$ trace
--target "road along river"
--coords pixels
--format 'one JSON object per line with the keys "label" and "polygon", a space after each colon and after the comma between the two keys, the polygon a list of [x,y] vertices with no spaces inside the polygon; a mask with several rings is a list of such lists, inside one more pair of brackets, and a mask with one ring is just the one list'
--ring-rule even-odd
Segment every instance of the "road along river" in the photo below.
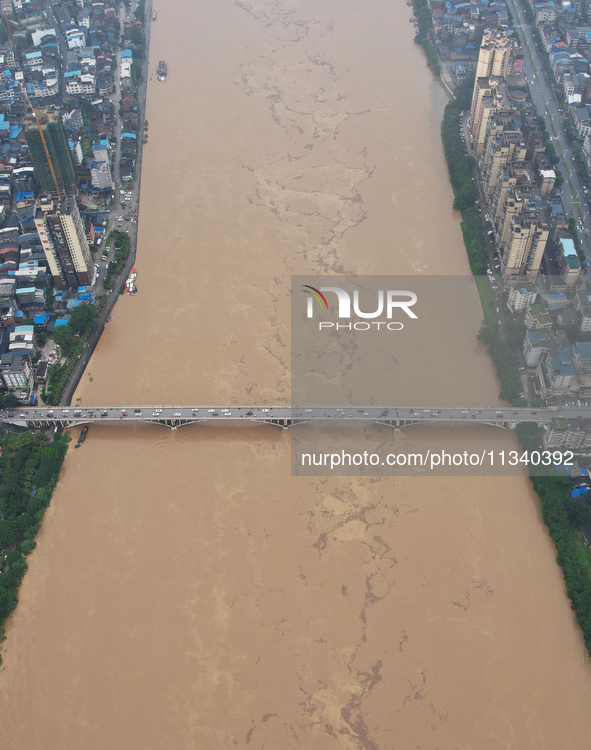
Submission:
{"label": "road along river", "polygon": [[[530,485],[518,478],[399,478],[393,479],[295,478],[290,475],[289,432],[265,425],[187,426],[175,433],[155,425],[92,426],[82,450],[70,451],[7,633],[0,684],[1,745],[9,750],[118,750],[303,748],[307,750],[572,749],[591,745],[591,670]],[[159,19],[153,24],[148,109],[150,135],[143,166],[137,269],[139,294],[121,299],[76,395],[80,404],[223,403],[289,403],[290,274],[323,273],[437,274],[469,272],[440,145],[439,127],[446,98],[414,43],[405,2],[224,0],[214,3],[172,0],[154,3]],[[487,356],[475,341],[481,317],[475,292],[449,330],[459,351],[456,374],[467,371],[494,405],[498,389]],[[510,433],[472,426],[473,443],[515,446]],[[480,403],[463,379],[450,374],[450,403]],[[429,439],[448,438],[450,425],[414,427]],[[160,85],[153,76],[159,59],[168,61],[169,81]]]}

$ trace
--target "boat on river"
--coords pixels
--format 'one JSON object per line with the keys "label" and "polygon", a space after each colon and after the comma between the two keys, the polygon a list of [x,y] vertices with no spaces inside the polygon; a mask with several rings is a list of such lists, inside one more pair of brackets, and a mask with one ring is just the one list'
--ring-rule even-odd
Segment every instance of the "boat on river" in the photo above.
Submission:
{"label": "boat on river", "polygon": [[132,268],[130,275],[126,282],[125,287],[127,293],[133,296],[137,292],[137,288],[135,282],[136,277],[137,279],[137,272],[135,268]]}
{"label": "boat on river", "polygon": [[83,443],[85,439],[88,432],[88,426],[84,427],[80,435],[76,445],[75,448],[79,448]]}
{"label": "boat on river", "polygon": [[157,69],[158,81],[165,82],[167,78],[167,63],[164,61],[160,61]]}

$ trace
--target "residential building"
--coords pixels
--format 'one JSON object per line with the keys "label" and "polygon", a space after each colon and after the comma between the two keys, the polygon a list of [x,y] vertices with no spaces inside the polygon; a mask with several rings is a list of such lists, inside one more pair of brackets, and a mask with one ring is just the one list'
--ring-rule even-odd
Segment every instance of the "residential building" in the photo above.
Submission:
{"label": "residential building", "polygon": [[577,280],[579,276],[581,268],[573,238],[561,237],[559,241],[560,251],[558,262],[561,275],[567,286],[573,285]]}
{"label": "residential building", "polygon": [[9,335],[9,352],[24,351],[32,351],[35,344],[35,334],[33,325],[21,325],[19,326],[15,326],[14,330]]}
{"label": "residential building", "polygon": [[93,264],[83,222],[75,198],[68,196],[58,205],[49,200],[38,201],[36,209],[35,222],[55,286],[59,289],[76,286],[90,285],[93,277]]}
{"label": "residential building", "polygon": [[62,115],[62,120],[65,128],[71,130],[73,133],[78,134],[84,125],[82,113],[80,109],[74,109],[67,113]]}
{"label": "residential building", "polygon": [[581,320],[579,326],[581,332],[591,332],[591,307],[587,307],[582,310],[581,316]]}
{"label": "residential building", "polygon": [[111,189],[113,186],[113,182],[110,168],[108,162],[102,162],[92,161],[90,170],[91,174],[91,179],[93,188],[101,189]]}
{"label": "residential building", "polygon": [[540,386],[541,391],[544,398],[568,392],[569,389],[575,377],[575,371],[573,365],[573,347],[567,347],[556,353],[549,351],[542,354],[536,372]]}
{"label": "residential building", "polygon": [[581,289],[576,292],[573,305],[575,310],[580,311],[584,310],[586,308],[591,307],[591,296],[587,289]]}
{"label": "residential building", "polygon": [[5,386],[9,389],[28,389],[31,383],[32,369],[30,355],[27,351],[22,353],[9,353],[3,354],[0,358],[0,370]]}
{"label": "residential building", "polygon": [[537,296],[537,291],[533,288],[529,288],[522,286],[514,286],[509,289],[508,304],[509,309],[515,312],[523,312],[530,306],[534,304]]}
{"label": "residential building", "polygon": [[571,118],[576,131],[580,138],[584,138],[591,134],[591,116],[589,110],[585,107],[573,107],[571,110]]}
{"label": "residential building", "polygon": [[96,91],[96,80],[94,75],[90,73],[82,74],[68,78],[65,87],[66,93],[70,95],[93,95]]}
{"label": "residential building", "polygon": [[533,304],[527,308],[525,315],[525,321],[526,325],[529,330],[552,330],[552,321],[548,311],[543,308],[540,304]]}
{"label": "residential building", "polygon": [[573,366],[577,375],[587,375],[591,374],[591,343],[583,342],[577,342],[573,349]]}
{"label": "residential building", "polygon": [[502,271],[505,276],[527,276],[534,277],[538,275],[549,232],[548,226],[538,210],[532,209],[512,217],[508,226],[507,239],[502,250]]}
{"label": "residential building", "polygon": [[476,71],[476,78],[495,76],[504,77],[511,71],[512,65],[512,54],[513,44],[510,38],[505,35],[501,30],[489,30],[485,31],[481,43]]}
{"label": "residential building", "polygon": [[544,332],[528,331],[525,337],[523,347],[523,353],[528,367],[535,367],[544,353],[550,350],[552,346],[557,342],[553,334]]}
{"label": "residential building", "polygon": [[550,450],[560,449],[576,451],[582,451],[591,449],[591,420],[581,419],[573,419],[569,420],[557,418],[551,422],[550,429],[544,432],[542,439],[543,447]]}
{"label": "residential building", "polygon": [[35,384],[44,384],[47,382],[48,370],[48,362],[43,360],[38,363],[35,374]]}

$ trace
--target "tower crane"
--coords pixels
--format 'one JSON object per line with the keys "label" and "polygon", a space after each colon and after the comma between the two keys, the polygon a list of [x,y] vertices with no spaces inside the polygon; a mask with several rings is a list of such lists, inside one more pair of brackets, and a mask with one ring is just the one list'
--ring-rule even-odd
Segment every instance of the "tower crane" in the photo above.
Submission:
{"label": "tower crane", "polygon": [[9,37],[10,38],[12,38],[13,34],[9,21],[9,20],[4,9],[2,9],[2,15],[4,19]]}
{"label": "tower crane", "polygon": [[43,131],[40,120],[34,107],[31,102],[21,81],[18,81],[19,85],[27,103],[31,109],[35,119],[48,163],[59,199],[61,202],[62,195],[54,168],[52,162]]}

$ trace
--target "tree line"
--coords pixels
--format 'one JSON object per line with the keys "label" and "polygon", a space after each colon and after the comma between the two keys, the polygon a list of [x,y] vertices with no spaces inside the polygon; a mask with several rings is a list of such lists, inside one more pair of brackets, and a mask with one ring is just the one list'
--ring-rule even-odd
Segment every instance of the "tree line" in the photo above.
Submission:
{"label": "tree line", "polygon": [[427,64],[434,74],[439,75],[441,68],[437,48],[431,38],[433,28],[431,11],[428,4],[427,0],[413,0],[413,8],[418,27],[415,37],[415,42],[421,45],[425,52],[427,60]]}
{"label": "tree line", "polygon": [[454,193],[454,208],[464,211],[474,206],[478,195],[477,187],[474,174],[475,161],[473,157],[468,155],[465,144],[461,136],[461,119],[464,110],[470,108],[474,78],[473,74],[466,77],[456,91],[456,98],[450,101],[445,107],[441,130],[444,152],[450,179]]}
{"label": "tree line", "polygon": [[0,578],[0,640],[4,640],[4,623],[18,604],[18,589],[27,569],[26,557],[36,546],[35,538],[57,482],[70,439],[69,435],[58,436],[52,441],[40,431],[28,431],[18,435],[5,434],[2,441],[2,454],[0,458]]}

